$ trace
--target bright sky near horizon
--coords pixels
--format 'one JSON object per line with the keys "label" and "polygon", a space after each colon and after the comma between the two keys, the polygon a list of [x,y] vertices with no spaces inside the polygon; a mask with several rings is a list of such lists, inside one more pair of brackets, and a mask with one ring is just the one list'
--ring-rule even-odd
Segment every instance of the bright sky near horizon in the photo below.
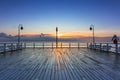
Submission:
{"label": "bright sky near horizon", "polygon": [[120,31],[119,33],[120,27],[120,0],[0,0],[0,32],[4,32],[9,34],[16,35],[17,33],[17,28],[19,24],[22,24],[24,27],[24,31],[23,29],[22,34],[38,34],[42,33],[51,34],[55,33],[55,27],[58,26],[59,30],[59,31],[61,34],[72,35],[74,34],[84,36],[91,36],[92,33],[91,32],[89,29],[89,28],[92,23],[95,27],[95,30],[96,36],[111,36],[114,34],[120,35]]}

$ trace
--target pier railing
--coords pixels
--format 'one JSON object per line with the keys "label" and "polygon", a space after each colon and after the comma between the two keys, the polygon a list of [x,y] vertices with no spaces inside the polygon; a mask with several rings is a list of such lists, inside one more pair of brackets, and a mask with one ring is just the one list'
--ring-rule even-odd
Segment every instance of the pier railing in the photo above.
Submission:
{"label": "pier railing", "polygon": [[57,47],[55,42],[33,42],[27,43],[29,42],[25,43],[27,49],[28,48],[57,48],[55,47],[60,48],[74,48],[87,47],[87,43],[71,42],[59,42]]}
{"label": "pier railing", "polygon": [[120,53],[120,43],[116,44],[110,43],[93,43],[95,44],[91,43],[88,43],[88,48],[97,50],[109,52]]}
{"label": "pier railing", "polygon": [[0,43],[0,53],[2,53],[12,51],[20,50],[24,48],[25,48],[25,44],[21,43]]}
{"label": "pier railing", "polygon": [[87,47],[87,43],[72,42],[66,42],[68,43],[64,42],[59,42],[57,47],[55,42],[25,42],[23,43],[18,43],[20,44],[16,43],[0,43],[0,53],[5,52],[19,50],[26,48],[57,48],[55,47],[60,48],[74,48]]}
{"label": "pier railing", "polygon": [[77,48],[84,47],[96,50],[109,52],[120,53],[120,43],[119,43],[116,45],[112,43],[93,43],[95,44],[91,43],[86,43],[72,42],[59,42],[57,47],[55,42],[25,42],[23,43],[18,43],[20,44],[16,43],[0,43],[0,54],[1,52],[5,52],[19,50],[26,48],[57,48],[55,47],[60,48]]}

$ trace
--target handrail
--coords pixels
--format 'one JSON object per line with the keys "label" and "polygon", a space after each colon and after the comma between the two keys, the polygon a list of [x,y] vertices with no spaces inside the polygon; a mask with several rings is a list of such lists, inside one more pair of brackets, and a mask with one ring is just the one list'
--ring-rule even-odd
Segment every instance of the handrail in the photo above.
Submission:
{"label": "handrail", "polygon": [[88,48],[102,51],[112,52],[116,53],[120,53],[120,43],[116,44],[110,43],[96,43],[92,44],[94,43],[89,43],[88,46]]}
{"label": "handrail", "polygon": [[[116,53],[120,53],[120,43],[119,43],[116,45],[112,43],[93,43],[95,44],[91,43],[87,43],[73,42],[59,42],[57,48],[79,48],[84,47],[97,50],[101,51],[112,52]],[[0,43],[0,54],[1,52],[5,52],[19,50],[26,48],[44,48],[42,49],[47,48],[56,48],[56,43],[54,42],[26,42],[24,43],[19,43],[21,44],[15,43]]]}
{"label": "handrail", "polygon": [[23,43],[17,44],[19,43],[0,43],[0,53],[3,53],[11,51],[21,50],[22,49],[26,47],[24,45],[23,47]]}
{"label": "handrail", "polygon": [[[26,43],[26,48],[56,48],[56,43],[54,42],[28,42],[30,43],[26,42],[25,45]],[[59,42],[57,48],[66,48],[64,47],[69,48],[73,48],[74,46],[74,48],[87,47],[87,43],[71,42]]]}

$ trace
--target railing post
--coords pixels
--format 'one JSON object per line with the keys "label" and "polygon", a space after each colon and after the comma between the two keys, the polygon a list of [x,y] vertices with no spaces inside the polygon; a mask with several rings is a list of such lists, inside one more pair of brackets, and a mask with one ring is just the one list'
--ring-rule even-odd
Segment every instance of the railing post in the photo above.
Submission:
{"label": "railing post", "polygon": [[114,44],[116,45],[115,49],[117,54],[118,52],[118,44]]}
{"label": "railing post", "polygon": [[18,43],[16,43],[16,50],[18,50]]}
{"label": "railing post", "polygon": [[33,43],[33,47],[35,50],[35,43]]}
{"label": "railing post", "polygon": [[102,48],[102,43],[100,43],[100,52]]}
{"label": "railing post", "polygon": [[78,48],[80,48],[80,45],[78,41]]}
{"label": "railing post", "polygon": [[94,43],[92,43],[92,49],[94,49]]}
{"label": "railing post", "polygon": [[71,45],[69,42],[69,47],[70,49]]}
{"label": "railing post", "polygon": [[20,43],[20,49],[22,49],[22,43]]}
{"label": "railing post", "polygon": [[92,50],[94,46],[92,42],[91,44],[91,48]]}
{"label": "railing post", "polygon": [[87,49],[89,45],[87,42]]}
{"label": "railing post", "polygon": [[94,43],[94,48],[96,51],[96,43]]}
{"label": "railing post", "polygon": [[62,47],[62,41],[61,43],[61,49]]}
{"label": "railing post", "polygon": [[92,43],[90,43],[90,49],[92,49]]}
{"label": "railing post", "polygon": [[16,46],[17,46],[17,50],[19,50],[19,43],[17,43]]}
{"label": "railing post", "polygon": [[24,43],[24,47],[26,50],[26,43]]}
{"label": "railing post", "polygon": [[53,48],[53,41],[52,43],[52,50]]}
{"label": "railing post", "polygon": [[11,43],[11,51],[13,51],[13,43]]}
{"label": "railing post", "polygon": [[109,50],[109,44],[107,42],[107,53]]}
{"label": "railing post", "polygon": [[43,50],[44,48],[44,41],[43,43]]}
{"label": "railing post", "polygon": [[20,44],[21,43],[17,43],[17,47],[19,51],[21,49]]}
{"label": "railing post", "polygon": [[4,43],[4,52],[6,52],[6,43]]}

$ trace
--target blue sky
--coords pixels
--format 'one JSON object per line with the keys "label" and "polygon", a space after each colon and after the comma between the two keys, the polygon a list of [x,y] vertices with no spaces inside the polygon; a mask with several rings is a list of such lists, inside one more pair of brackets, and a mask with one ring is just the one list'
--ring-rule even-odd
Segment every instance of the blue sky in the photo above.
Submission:
{"label": "blue sky", "polygon": [[[94,24],[96,33],[96,37],[98,35],[104,36],[108,36],[111,35],[116,34],[120,35],[119,33],[120,27],[120,0],[0,0],[0,32],[4,32],[9,34],[13,34],[13,35],[17,34],[17,27],[19,24],[23,24],[24,28],[23,34],[35,34],[46,33],[51,34],[49,33],[54,33],[56,25],[57,26],[58,26],[62,34],[63,33],[72,33],[77,32],[82,35],[84,36],[84,34],[88,35],[89,37],[89,26],[92,24]],[[82,34],[78,32],[83,32],[83,34]]]}

